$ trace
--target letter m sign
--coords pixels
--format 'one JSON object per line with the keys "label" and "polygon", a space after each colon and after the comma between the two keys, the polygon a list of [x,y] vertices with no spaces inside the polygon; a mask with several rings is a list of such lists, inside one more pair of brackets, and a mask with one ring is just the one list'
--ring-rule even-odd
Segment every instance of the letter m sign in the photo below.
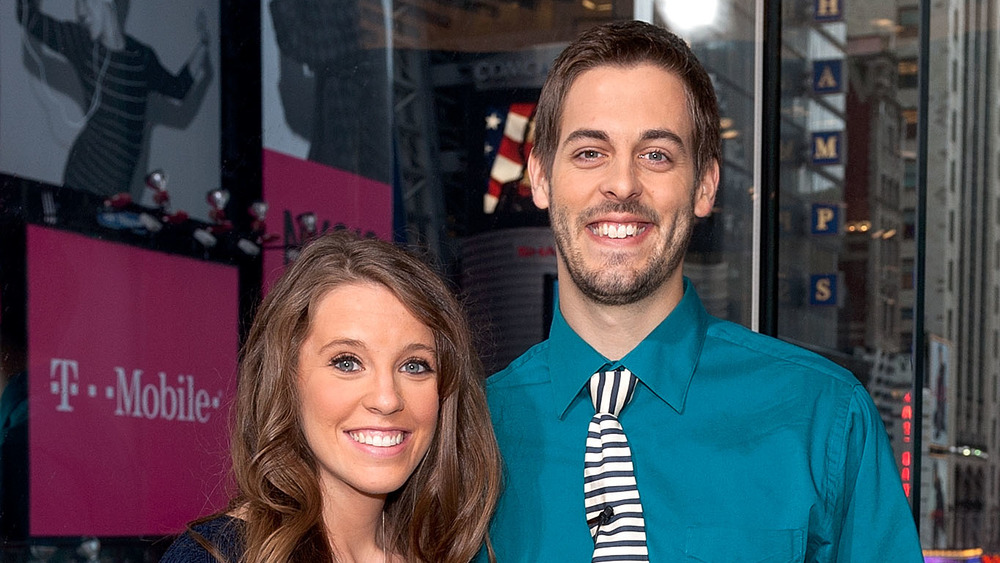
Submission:
{"label": "letter m sign", "polygon": [[828,165],[841,163],[843,148],[843,131],[825,131],[823,132],[813,132],[811,136],[811,160],[814,165]]}

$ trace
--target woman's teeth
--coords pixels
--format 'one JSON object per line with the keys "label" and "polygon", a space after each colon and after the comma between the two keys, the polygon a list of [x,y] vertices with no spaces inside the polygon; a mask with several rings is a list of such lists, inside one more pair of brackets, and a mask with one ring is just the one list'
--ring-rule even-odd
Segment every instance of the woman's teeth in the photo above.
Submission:
{"label": "woman's teeth", "polygon": [[356,432],[350,432],[349,434],[352,439],[359,443],[377,447],[390,447],[400,444],[403,440],[404,434],[401,432],[388,434],[380,433]]}

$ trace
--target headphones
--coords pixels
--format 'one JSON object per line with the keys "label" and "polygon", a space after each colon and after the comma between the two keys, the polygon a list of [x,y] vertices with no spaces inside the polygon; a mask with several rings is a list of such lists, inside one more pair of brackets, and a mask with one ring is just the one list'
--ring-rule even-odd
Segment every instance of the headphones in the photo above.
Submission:
{"label": "headphones", "polygon": [[[72,128],[78,129],[84,126],[97,110],[100,105],[103,80],[110,62],[111,51],[106,52],[103,60],[98,67],[100,41],[95,41],[92,54],[93,66],[98,69],[91,101],[82,117],[78,120],[71,119],[66,112],[66,108],[55,95],[51,87],[45,88],[46,96],[54,105],[59,106],[63,121]],[[20,21],[22,29],[22,44],[39,69],[39,77],[44,85],[48,85],[44,62],[41,55],[29,39],[27,29],[27,13],[24,14],[24,21]],[[98,0],[114,10],[117,8],[116,0]]]}

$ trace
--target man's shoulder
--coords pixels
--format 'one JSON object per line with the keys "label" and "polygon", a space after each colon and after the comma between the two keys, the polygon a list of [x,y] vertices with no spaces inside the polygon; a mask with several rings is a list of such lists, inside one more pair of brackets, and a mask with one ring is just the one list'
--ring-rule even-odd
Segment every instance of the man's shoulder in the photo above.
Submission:
{"label": "man's shoulder", "polygon": [[487,393],[504,389],[548,380],[548,361],[546,352],[548,348],[548,339],[531,347],[505,367],[487,378],[486,383]]}
{"label": "man's shoulder", "polygon": [[706,336],[706,348],[703,352],[703,359],[715,357],[718,361],[735,362],[737,357],[743,367],[755,366],[762,369],[777,370],[787,374],[808,375],[843,384],[850,388],[860,384],[856,377],[848,370],[829,359],[800,345],[756,332],[736,323],[720,319],[713,319],[708,328]]}

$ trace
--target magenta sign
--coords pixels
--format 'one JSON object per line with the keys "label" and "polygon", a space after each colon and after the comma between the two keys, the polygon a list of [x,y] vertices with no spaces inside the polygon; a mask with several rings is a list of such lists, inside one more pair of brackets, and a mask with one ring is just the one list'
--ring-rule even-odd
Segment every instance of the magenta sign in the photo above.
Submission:
{"label": "magenta sign", "polygon": [[304,160],[276,151],[264,149],[262,153],[264,198],[270,205],[267,221],[268,231],[281,237],[266,248],[263,257],[264,284],[265,292],[283,272],[285,267],[284,245],[291,242],[302,243],[299,239],[288,241],[283,226],[287,215],[292,221],[302,213],[315,213],[318,229],[328,222],[331,228],[338,226],[365,234],[371,233],[384,240],[392,240],[392,187],[384,183],[308,160]]}
{"label": "magenta sign", "polygon": [[237,268],[105,242],[51,229],[29,226],[27,236],[30,508],[29,531],[32,536],[121,536],[160,535],[180,532],[187,521],[223,507],[227,499],[228,413],[235,389],[238,339],[238,279]]}

